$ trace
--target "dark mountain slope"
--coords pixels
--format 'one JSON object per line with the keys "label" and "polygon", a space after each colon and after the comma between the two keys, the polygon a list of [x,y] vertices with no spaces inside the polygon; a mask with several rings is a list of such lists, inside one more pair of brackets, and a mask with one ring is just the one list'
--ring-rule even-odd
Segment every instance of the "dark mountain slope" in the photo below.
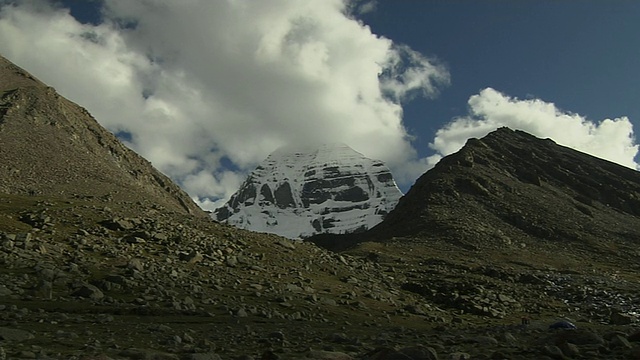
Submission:
{"label": "dark mountain slope", "polygon": [[150,163],[121,144],[115,136],[100,126],[85,109],[67,100],[23,70],[0,56],[0,192],[10,194],[25,194],[45,196],[59,196],[80,197],[84,196],[105,197],[123,201],[143,203],[147,206],[161,206],[174,211],[204,216],[204,212],[196,206],[186,194],[168,178],[152,167]]}
{"label": "dark mountain slope", "polygon": [[[516,247],[553,242],[565,245],[569,243],[587,248],[612,246],[614,242],[634,242],[640,240],[640,172],[559,145],[548,139],[540,139],[524,132],[501,128],[481,139],[470,139],[460,151],[444,158],[436,166],[421,177],[383,222],[362,236],[346,241],[355,242],[405,237],[447,241],[467,249]],[[325,239],[325,244],[339,243],[340,239]]]}

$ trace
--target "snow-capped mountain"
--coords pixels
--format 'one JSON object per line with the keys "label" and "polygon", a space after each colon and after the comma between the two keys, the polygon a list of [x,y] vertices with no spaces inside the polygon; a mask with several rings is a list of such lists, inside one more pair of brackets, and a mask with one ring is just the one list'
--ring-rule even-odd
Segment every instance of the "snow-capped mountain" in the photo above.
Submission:
{"label": "snow-capped mountain", "polygon": [[387,213],[393,209],[402,195],[389,170],[381,161],[369,159],[344,144],[333,144],[310,148],[282,148],[275,151],[251,173],[239,189],[223,207],[217,209],[213,215],[214,219],[231,224],[237,227],[254,231],[273,233],[290,238],[303,238],[322,233],[342,234],[364,231],[381,222]]}

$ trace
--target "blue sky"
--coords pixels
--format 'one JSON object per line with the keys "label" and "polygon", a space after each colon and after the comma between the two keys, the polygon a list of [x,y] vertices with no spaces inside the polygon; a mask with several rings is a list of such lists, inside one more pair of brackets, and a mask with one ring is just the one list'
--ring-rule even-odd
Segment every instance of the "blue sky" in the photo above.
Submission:
{"label": "blue sky", "polygon": [[[536,98],[555,103],[560,109],[581,114],[594,121],[628,115],[637,130],[640,123],[640,1],[558,1],[554,0],[526,1],[491,0],[487,1],[417,1],[379,1],[375,11],[361,17],[376,32],[403,43],[424,54],[436,57],[445,63],[451,72],[451,86],[443,89],[439,97],[431,101],[418,100],[405,106],[405,120],[420,134],[434,133],[446,120],[466,114],[466,102],[469,97],[487,86],[521,99]],[[432,137],[426,136],[424,146]]]}
{"label": "blue sky", "polygon": [[636,169],[638,150],[633,133],[640,125],[638,60],[640,56],[640,1],[453,0],[445,1],[393,0],[363,1],[321,0],[218,1],[120,0],[90,1],[0,0],[0,52],[91,112],[97,120],[184,187],[203,207],[211,209],[223,203],[237,188],[248,172],[277,147],[293,143],[344,142],[369,157],[385,160],[403,191],[443,156],[458,150],[469,137],[481,137],[501,125],[516,128]]}

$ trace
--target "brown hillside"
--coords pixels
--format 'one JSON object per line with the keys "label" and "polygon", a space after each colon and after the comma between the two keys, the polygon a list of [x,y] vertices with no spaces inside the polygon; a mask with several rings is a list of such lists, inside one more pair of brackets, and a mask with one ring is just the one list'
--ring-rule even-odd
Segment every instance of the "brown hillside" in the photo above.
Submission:
{"label": "brown hillside", "polygon": [[164,207],[170,210],[204,216],[204,212],[199,209],[184,192],[169,179],[152,167],[150,163],[124,146],[115,136],[100,126],[85,109],[67,100],[23,70],[0,56],[0,160],[0,192],[12,194],[27,194],[45,196],[70,196],[75,197],[90,196],[112,198],[122,201],[135,202]]}

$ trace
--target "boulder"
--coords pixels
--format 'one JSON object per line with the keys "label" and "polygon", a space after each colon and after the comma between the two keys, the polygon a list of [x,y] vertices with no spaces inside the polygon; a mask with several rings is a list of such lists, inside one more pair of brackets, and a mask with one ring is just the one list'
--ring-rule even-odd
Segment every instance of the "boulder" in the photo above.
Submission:
{"label": "boulder", "polygon": [[104,298],[104,295],[101,290],[96,287],[96,286],[89,284],[84,284],[78,289],[74,292],[71,294],[74,296],[86,298],[93,300],[99,300]]}

